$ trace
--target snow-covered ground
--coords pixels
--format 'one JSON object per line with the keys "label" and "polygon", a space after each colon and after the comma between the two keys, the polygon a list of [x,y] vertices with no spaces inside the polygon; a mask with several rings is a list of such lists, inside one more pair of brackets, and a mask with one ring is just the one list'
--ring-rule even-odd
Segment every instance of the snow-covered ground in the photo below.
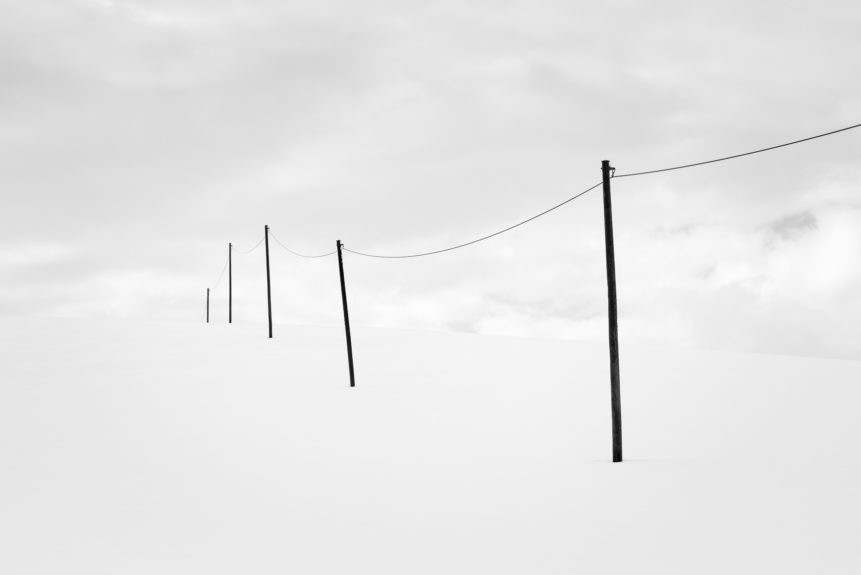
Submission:
{"label": "snow-covered ground", "polygon": [[606,346],[574,342],[355,328],[357,388],[349,389],[342,328],[276,326],[275,340],[266,339],[264,326],[113,322],[3,318],[0,322],[0,574],[333,574],[860,573],[861,565],[861,362],[626,346],[621,325],[622,393],[626,463],[610,464],[609,388]]}

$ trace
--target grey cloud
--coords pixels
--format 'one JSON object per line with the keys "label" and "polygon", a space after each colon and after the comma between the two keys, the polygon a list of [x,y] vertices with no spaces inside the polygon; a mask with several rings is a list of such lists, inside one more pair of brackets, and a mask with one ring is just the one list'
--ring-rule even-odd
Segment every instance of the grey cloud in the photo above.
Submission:
{"label": "grey cloud", "polygon": [[[83,314],[145,315],[155,306],[163,316],[199,320],[197,296],[220,271],[228,240],[246,249],[260,237],[262,224],[271,224],[281,240],[301,251],[324,251],[339,238],[358,249],[387,253],[433,249],[489,233],[551,206],[598,181],[600,159],[610,159],[621,172],[699,160],[773,144],[857,121],[861,78],[852,74],[861,14],[856,2],[838,1],[814,12],[795,2],[697,4],[521,2],[298,2],[14,0],[0,5],[0,193],[0,257],[51,243],[64,245],[70,255],[65,263],[15,261],[0,281],[1,311],[56,309]],[[860,139],[849,133],[799,147],[693,170],[613,182],[620,306],[646,318],[652,296],[676,292],[691,323],[715,331],[711,341],[736,332],[730,321],[701,310],[716,284],[741,288],[769,256],[762,235],[780,239],[826,231],[823,207],[829,201],[853,201]],[[569,333],[571,323],[604,309],[604,290],[600,193],[505,236],[440,258],[381,263],[347,257],[357,319],[415,327],[463,326],[523,333]],[[278,295],[285,317],[330,321],[330,295],[304,285],[332,284],[331,261],[307,268],[278,254]],[[235,263],[243,292],[259,296],[259,258]],[[766,312],[750,337],[768,337]],[[261,308],[249,295],[241,300],[251,315]],[[817,208],[816,229],[800,215]],[[661,322],[638,324],[646,334]],[[789,249],[779,253],[789,259],[801,256]]]}
{"label": "grey cloud", "polygon": [[809,211],[805,211],[800,213],[790,214],[785,216],[768,224],[768,229],[781,240],[794,240],[798,239],[807,232],[817,229],[817,220],[813,213]]}

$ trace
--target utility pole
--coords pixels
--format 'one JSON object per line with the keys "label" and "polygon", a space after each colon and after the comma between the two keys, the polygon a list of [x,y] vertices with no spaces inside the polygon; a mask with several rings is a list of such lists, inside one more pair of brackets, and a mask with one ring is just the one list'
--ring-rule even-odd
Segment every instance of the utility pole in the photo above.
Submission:
{"label": "utility pole", "polygon": [[232,243],[229,243],[229,259],[228,263],[229,277],[229,323],[232,323]]}
{"label": "utility pole", "polygon": [[207,288],[206,307],[206,323],[208,324],[210,320],[209,316],[210,298],[210,288]]}
{"label": "utility pole", "polygon": [[336,243],[338,259],[343,310],[344,316],[348,360],[350,380],[350,387],[355,387],[354,371],[349,317],[346,292],[344,272],[342,250],[343,245],[339,239]]}
{"label": "utility pole", "polygon": [[272,317],[271,294],[270,268],[269,257],[269,243],[268,239],[269,233],[269,226],[265,225],[264,233],[265,243],[266,265],[267,291],[268,313],[268,318],[269,338],[273,337]]}
{"label": "utility pole", "polygon": [[613,462],[619,462],[623,461],[622,452],[622,437],[619,356],[615,263],[610,181],[612,168],[609,161],[603,160],[602,164],[604,217],[608,298],[609,337],[610,361],[611,399],[612,437]]}

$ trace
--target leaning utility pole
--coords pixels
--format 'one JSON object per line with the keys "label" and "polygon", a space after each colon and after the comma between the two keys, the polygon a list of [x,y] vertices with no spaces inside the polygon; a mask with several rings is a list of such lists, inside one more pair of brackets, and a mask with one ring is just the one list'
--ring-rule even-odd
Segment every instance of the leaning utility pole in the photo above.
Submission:
{"label": "leaning utility pole", "polygon": [[270,271],[269,254],[269,244],[268,240],[269,232],[269,226],[265,225],[264,233],[265,243],[266,270],[267,288],[268,318],[269,339],[273,337],[272,318],[271,293]]}
{"label": "leaning utility pole", "polygon": [[229,280],[229,323],[232,323],[232,243],[229,243],[229,258],[228,262]]}
{"label": "leaning utility pole", "polygon": [[604,217],[608,298],[609,337],[610,359],[611,401],[612,435],[613,462],[621,462],[623,458],[622,453],[622,440],[620,384],[619,355],[615,263],[610,180],[612,168],[609,161],[605,160],[602,163]]}
{"label": "leaning utility pole", "polygon": [[345,327],[348,361],[350,380],[350,387],[355,387],[354,371],[349,317],[347,301],[342,252],[343,245],[339,239],[336,244],[338,258],[341,290]]}

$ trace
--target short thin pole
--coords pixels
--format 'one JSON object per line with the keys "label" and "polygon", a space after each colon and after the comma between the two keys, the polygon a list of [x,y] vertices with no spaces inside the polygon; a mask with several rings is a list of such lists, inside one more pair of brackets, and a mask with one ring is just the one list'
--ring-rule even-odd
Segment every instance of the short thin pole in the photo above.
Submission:
{"label": "short thin pole", "polygon": [[351,334],[348,309],[345,282],[342,251],[343,244],[338,239],[336,243],[338,257],[341,291],[344,316],[346,339],[350,380],[350,387],[355,387],[355,383],[353,359],[351,339]]}
{"label": "short thin pole", "polygon": [[269,257],[269,243],[268,239],[269,233],[269,227],[267,224],[264,231],[265,243],[266,265],[267,291],[268,313],[268,318],[269,338],[273,337],[272,315],[271,294],[270,268]]}
{"label": "short thin pole", "polygon": [[210,288],[207,288],[206,307],[206,323],[210,322],[209,312],[210,302]]}
{"label": "short thin pole", "polygon": [[620,384],[619,355],[615,263],[610,181],[612,168],[609,161],[605,160],[602,163],[605,236],[608,297],[609,338],[610,360],[611,400],[612,436],[613,462],[622,462],[622,438]]}
{"label": "short thin pole", "polygon": [[229,243],[229,259],[228,263],[229,277],[229,323],[232,323],[232,243]]}

